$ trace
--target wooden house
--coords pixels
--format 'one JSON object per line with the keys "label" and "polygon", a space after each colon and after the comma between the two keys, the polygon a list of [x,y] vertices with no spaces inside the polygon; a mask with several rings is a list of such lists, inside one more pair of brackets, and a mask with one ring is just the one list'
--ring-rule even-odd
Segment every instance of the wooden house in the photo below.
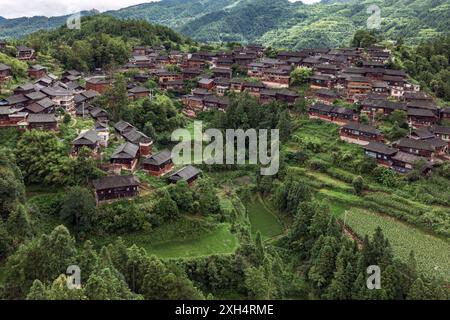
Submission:
{"label": "wooden house", "polygon": [[26,61],[34,59],[35,52],[34,49],[26,47],[27,46],[18,46],[16,47],[17,51],[17,57],[19,60]]}
{"label": "wooden house", "polygon": [[116,132],[120,135],[122,135],[127,132],[132,130],[135,129],[134,126],[129,123],[122,120],[121,120],[114,124],[114,128]]}
{"label": "wooden house", "polygon": [[96,91],[101,94],[105,93],[106,90],[112,86],[112,81],[111,79],[99,78],[93,78],[86,80],[86,90],[92,90]]}
{"label": "wooden house", "polygon": [[431,169],[431,164],[426,160],[428,159],[417,155],[400,151],[397,154],[392,157],[392,164],[391,168],[400,173],[407,173],[414,169],[415,165],[420,162],[425,162],[426,164],[427,170]]}
{"label": "wooden house", "polygon": [[141,156],[147,156],[151,154],[152,152],[153,140],[149,137],[140,131],[139,131],[135,128],[131,129],[133,130],[126,131],[123,135],[124,139],[129,142],[135,145],[139,145],[139,152]]}
{"label": "wooden house", "polygon": [[382,142],[384,139],[383,135],[380,130],[374,127],[367,125],[355,122],[350,122],[341,127],[340,136],[341,140],[352,143],[363,145],[367,145],[371,142]]}
{"label": "wooden house", "polygon": [[74,155],[78,154],[79,150],[84,147],[85,147],[89,148],[92,152],[93,154],[97,153],[99,146],[99,141],[100,139],[97,133],[94,129],[92,129],[80,133],[76,139],[72,141],[72,154]]}
{"label": "wooden house", "polygon": [[96,202],[99,203],[105,201],[127,198],[135,197],[139,195],[139,186],[140,184],[138,179],[131,175],[126,176],[111,176],[103,177],[92,182],[95,190]]}
{"label": "wooden house", "polygon": [[197,180],[200,175],[201,171],[197,168],[193,166],[190,165],[185,167],[170,175],[168,179],[172,183],[176,183],[179,181],[185,181],[190,185],[196,180]]}
{"label": "wooden house", "polygon": [[109,119],[109,115],[107,111],[99,107],[95,107],[91,109],[90,110],[89,112],[93,119],[100,122],[107,122]]}
{"label": "wooden house", "polygon": [[38,79],[44,77],[46,74],[47,76],[47,68],[43,66],[39,65],[34,65],[29,68],[28,73],[29,77],[32,78]]}
{"label": "wooden house", "polygon": [[218,78],[231,79],[232,77],[232,70],[228,68],[216,68],[218,67],[212,69],[212,70],[214,78]]}
{"label": "wooden house", "polygon": [[335,91],[330,89],[324,88],[320,88],[322,89],[313,90],[311,93],[311,97],[320,102],[328,105],[332,105],[334,102],[340,98],[340,95]]}
{"label": "wooden house", "polygon": [[431,128],[432,133],[436,136],[435,137],[447,142],[450,148],[450,127],[446,126],[438,126],[436,125]]}
{"label": "wooden house", "polygon": [[133,100],[137,100],[143,98],[149,97],[150,93],[150,89],[141,86],[137,86],[128,90],[128,95],[129,99]]}
{"label": "wooden house", "polygon": [[309,78],[309,82],[312,89],[328,88],[330,89],[334,86],[335,82],[335,77],[334,77],[330,75],[324,75],[314,74]]}
{"label": "wooden house", "polygon": [[161,176],[169,172],[173,169],[174,165],[172,161],[172,155],[170,150],[166,149],[156,154],[154,154],[145,159],[142,164],[143,165],[143,169],[147,171],[150,175],[155,176]]}
{"label": "wooden house", "polygon": [[417,128],[422,127],[428,127],[433,125],[437,123],[438,118],[435,113],[431,110],[427,109],[408,108],[407,113],[408,121],[411,127]]}
{"label": "wooden house", "polygon": [[0,63],[0,83],[6,81],[10,79],[12,75],[12,71],[10,67],[9,66],[2,63]]}
{"label": "wooden house", "polygon": [[448,149],[448,143],[438,138],[423,140],[417,140],[409,138],[403,138],[395,145],[400,151],[422,157],[430,159],[436,156],[444,155]]}
{"label": "wooden house", "polygon": [[38,113],[40,114],[29,114],[27,118],[28,128],[28,129],[55,130],[57,129],[57,121],[54,115],[55,114],[44,114]]}
{"label": "wooden house", "polygon": [[377,160],[377,163],[384,166],[389,167],[392,165],[392,157],[396,155],[398,151],[399,150],[391,147],[390,147],[383,143],[377,142],[370,142],[370,143],[364,146],[363,147],[364,150],[366,155]]}
{"label": "wooden house", "polygon": [[127,142],[118,147],[113,153],[110,160],[114,168],[118,168],[127,170],[134,171],[138,162],[139,156],[139,148],[137,145]]}

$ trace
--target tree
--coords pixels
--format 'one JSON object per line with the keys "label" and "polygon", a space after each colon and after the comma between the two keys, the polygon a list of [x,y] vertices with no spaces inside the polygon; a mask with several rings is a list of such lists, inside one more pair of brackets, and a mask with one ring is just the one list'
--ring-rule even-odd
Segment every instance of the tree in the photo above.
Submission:
{"label": "tree", "polygon": [[209,179],[199,179],[196,183],[194,190],[195,198],[198,202],[200,211],[203,215],[207,215],[220,213],[220,201],[216,193],[216,190]]}
{"label": "tree", "polygon": [[361,195],[363,193],[364,187],[364,181],[362,177],[360,176],[358,176],[354,178],[352,182],[353,188],[354,190],[357,195]]}
{"label": "tree", "polygon": [[5,268],[5,277],[4,281],[5,287],[5,292],[8,298],[20,299],[25,298],[34,280],[39,280],[43,283],[47,283],[58,277],[60,274],[65,273],[68,266],[75,264],[76,260],[76,254],[75,241],[70,235],[69,231],[63,226],[58,226],[48,235],[45,234],[39,237],[28,241],[21,245],[15,253],[8,258]]}
{"label": "tree", "polygon": [[188,183],[185,181],[180,181],[175,184],[169,185],[168,189],[170,196],[176,203],[179,209],[187,212],[191,212],[193,208],[193,204],[194,200],[193,197],[193,193],[189,187]]}
{"label": "tree", "polygon": [[96,209],[94,197],[90,191],[81,187],[72,187],[65,197],[61,208],[60,215],[61,219],[77,233],[90,231],[95,220]]}
{"label": "tree", "polygon": [[245,285],[248,292],[249,299],[259,300],[270,299],[270,296],[268,295],[269,289],[269,284],[267,279],[265,275],[264,269],[261,267],[258,268],[254,267],[250,267],[245,270]]}
{"label": "tree", "polygon": [[170,196],[169,192],[166,190],[160,190],[158,200],[156,206],[156,212],[166,219],[175,219],[179,217],[179,211],[177,205],[177,204]]}
{"label": "tree", "polygon": [[64,184],[70,181],[71,175],[69,174],[70,170],[70,161],[64,150],[64,147],[54,133],[45,131],[31,130],[24,133],[19,141],[17,145],[16,152],[17,163],[23,174],[25,182],[29,184]]}
{"label": "tree", "polygon": [[291,132],[292,130],[291,126],[291,122],[289,114],[287,110],[285,110],[281,113],[277,127],[280,131],[280,140],[283,141],[287,141],[290,137]]}
{"label": "tree", "polygon": [[104,174],[101,170],[97,168],[96,161],[92,157],[92,150],[87,147],[82,147],[78,152],[76,159],[72,163],[72,168],[71,172],[72,178],[72,182],[77,185],[83,185],[88,186],[89,182],[90,181],[98,178]]}
{"label": "tree", "polygon": [[376,44],[381,39],[378,39],[375,33],[375,31],[362,30],[358,30],[354,35],[351,45],[354,47],[363,48],[367,48],[374,44]]}
{"label": "tree", "polygon": [[291,79],[290,81],[292,86],[302,85],[306,83],[311,75],[313,74],[313,70],[311,68],[305,67],[297,67],[292,71],[290,75]]}

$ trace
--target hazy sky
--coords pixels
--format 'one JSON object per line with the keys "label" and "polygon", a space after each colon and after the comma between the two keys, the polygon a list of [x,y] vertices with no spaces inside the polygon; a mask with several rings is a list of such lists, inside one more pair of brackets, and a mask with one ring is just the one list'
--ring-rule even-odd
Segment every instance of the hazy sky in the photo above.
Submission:
{"label": "hazy sky", "polygon": [[[18,17],[42,15],[47,16],[55,16],[78,12],[84,10],[96,9],[102,11],[117,9],[141,3],[157,1],[158,0],[0,0],[0,16],[7,18],[14,18]],[[310,3],[317,2],[320,0],[303,0],[304,3]],[[292,2],[299,0],[288,0]]]}

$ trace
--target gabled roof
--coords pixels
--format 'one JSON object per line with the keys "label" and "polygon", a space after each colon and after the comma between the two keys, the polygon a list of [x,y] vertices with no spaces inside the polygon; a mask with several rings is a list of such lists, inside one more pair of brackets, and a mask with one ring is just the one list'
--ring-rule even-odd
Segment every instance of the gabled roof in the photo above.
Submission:
{"label": "gabled roof", "polygon": [[51,107],[55,105],[55,103],[50,99],[46,97],[46,98],[40,100],[36,102],[36,103],[40,105],[46,109]]}
{"label": "gabled roof", "polygon": [[415,136],[419,138],[421,140],[430,139],[435,137],[436,136],[427,129],[425,128],[419,128],[415,130],[411,133],[411,136]]}
{"label": "gabled roof", "polygon": [[407,112],[408,116],[414,116],[427,117],[436,118],[436,117],[435,113],[431,110],[427,109],[409,108],[408,108]]}
{"label": "gabled roof", "polygon": [[170,150],[166,149],[162,151],[147,158],[143,161],[143,164],[146,164],[158,166],[163,164],[167,162],[172,159],[172,155]]}
{"label": "gabled roof", "polygon": [[413,164],[421,160],[427,160],[426,158],[418,156],[400,151],[393,157],[392,158],[393,160],[409,164]]}
{"label": "gabled roof", "polygon": [[97,91],[93,90],[88,90],[83,92],[80,94],[88,99],[94,98],[100,95]]}
{"label": "gabled roof", "polygon": [[37,103],[33,103],[33,104],[26,106],[25,109],[33,113],[40,113],[44,111],[45,109],[44,107]]}
{"label": "gabled roof", "polygon": [[128,141],[135,144],[144,143],[151,143],[152,141],[152,139],[147,136],[143,133],[134,128],[124,133],[123,132],[123,137]]}
{"label": "gabled roof", "polygon": [[79,135],[72,143],[72,144],[77,145],[91,145],[97,143],[99,140],[99,136],[98,136],[96,131],[92,129],[87,131],[86,131],[79,134]]}
{"label": "gabled roof", "polygon": [[111,157],[111,159],[135,159],[139,150],[139,147],[129,142],[126,142],[118,147],[114,152]]}
{"label": "gabled roof", "polygon": [[193,166],[189,165],[185,167],[176,172],[171,175],[170,174],[169,180],[176,182],[182,180],[186,181],[200,174],[200,170]]}
{"label": "gabled roof", "polygon": [[11,69],[8,65],[1,63],[0,64],[0,71],[2,71],[11,70]]}
{"label": "gabled roof", "polygon": [[129,123],[122,120],[120,120],[120,121],[114,124],[114,128],[121,133],[125,132],[126,130],[130,130],[134,129],[134,126],[133,126]]}
{"label": "gabled roof", "polygon": [[383,143],[375,142],[371,142],[367,145],[362,147],[364,148],[363,149],[368,151],[375,152],[380,154],[387,155],[391,156],[397,153],[398,151],[397,149],[390,147]]}
{"label": "gabled roof", "polygon": [[31,100],[41,100],[47,97],[46,96],[44,93],[40,92],[33,92],[25,94],[25,98],[26,97]]}
{"label": "gabled roof", "polygon": [[407,148],[417,149],[420,150],[432,151],[436,150],[432,143],[428,140],[418,140],[407,138],[402,138],[397,144],[398,147]]}
{"label": "gabled roof", "polygon": [[129,91],[129,92],[134,94],[139,93],[150,93],[150,90],[147,88],[140,86],[138,86],[133,88],[127,91]]}
{"label": "gabled roof", "polygon": [[312,105],[308,108],[311,109],[326,112],[331,112],[333,108],[333,106],[326,105],[324,104],[319,103]]}
{"label": "gabled roof", "polygon": [[378,135],[381,135],[381,131],[376,128],[372,126],[367,125],[356,122],[349,122],[342,127],[346,129],[361,131],[362,132]]}
{"label": "gabled roof", "polygon": [[54,115],[55,114],[29,114],[28,118],[27,119],[28,123],[56,123],[57,121]]}
{"label": "gabled roof", "polygon": [[435,125],[437,126],[433,126],[431,130],[432,130],[432,132],[439,134],[450,134],[450,127],[444,126],[439,126]]}
{"label": "gabled roof", "polygon": [[19,95],[14,95],[7,98],[6,99],[8,105],[12,105],[16,104],[23,103],[29,100],[30,99],[26,98],[23,94],[17,94]]}
{"label": "gabled roof", "polygon": [[115,188],[119,188],[133,186],[139,186],[139,182],[138,178],[132,175],[128,175],[130,176],[111,176],[103,177],[92,182],[95,189],[98,190],[102,190]]}
{"label": "gabled roof", "polygon": [[90,109],[90,114],[95,118],[100,116],[100,115],[104,116],[108,116],[108,115],[107,111],[99,107],[96,107],[91,110]]}

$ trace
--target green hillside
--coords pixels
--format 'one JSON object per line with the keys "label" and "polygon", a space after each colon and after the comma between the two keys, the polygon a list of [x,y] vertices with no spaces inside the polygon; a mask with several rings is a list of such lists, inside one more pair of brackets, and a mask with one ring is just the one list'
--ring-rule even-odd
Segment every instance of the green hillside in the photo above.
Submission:
{"label": "green hillside", "polygon": [[[370,14],[366,12],[370,5],[376,4],[381,9],[381,29],[387,38],[405,37],[409,42],[416,43],[431,36],[448,31],[448,22],[450,18],[450,2],[446,0],[401,0],[325,1],[311,5],[305,5],[301,1],[292,3],[287,0],[165,0],[155,3],[147,3],[105,13],[124,19],[140,19],[170,27],[194,39],[205,42],[239,41],[244,42],[259,42],[274,46],[292,48],[334,46],[346,44],[355,30],[365,28]],[[37,30],[54,28],[65,22],[65,17],[45,18],[41,17],[0,20],[0,37],[22,36]]]}

